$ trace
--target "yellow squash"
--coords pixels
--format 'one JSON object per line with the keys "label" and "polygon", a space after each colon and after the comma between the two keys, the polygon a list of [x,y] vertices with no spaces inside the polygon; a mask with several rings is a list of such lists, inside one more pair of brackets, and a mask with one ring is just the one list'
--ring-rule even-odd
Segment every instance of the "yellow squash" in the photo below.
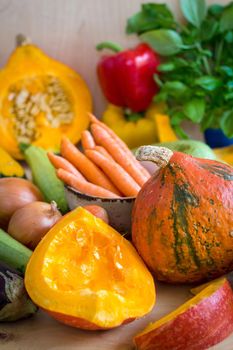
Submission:
{"label": "yellow squash", "polygon": [[11,157],[11,155],[2,148],[0,146],[0,178],[3,177],[23,177],[25,176],[25,172],[23,167],[15,160]]}
{"label": "yellow squash", "polygon": [[19,149],[19,143],[33,144],[44,148],[48,150],[58,151],[60,146],[61,137],[65,134],[74,143],[79,142],[81,131],[88,127],[89,121],[87,113],[91,111],[92,105],[92,99],[88,88],[85,82],[75,71],[63,64],[49,57],[37,47],[25,41],[21,40],[21,45],[17,47],[10,57],[6,65],[0,73],[0,145],[4,148],[14,157],[18,159],[24,158]]}
{"label": "yellow squash", "polygon": [[132,114],[126,115],[124,108],[109,104],[103,115],[102,120],[105,124],[112,128],[117,135],[132,149],[146,144],[152,144],[158,142],[162,142],[173,141],[178,140],[170,124],[170,120],[169,116],[165,114],[165,105],[161,103],[157,104],[153,103],[145,112],[143,116]]}

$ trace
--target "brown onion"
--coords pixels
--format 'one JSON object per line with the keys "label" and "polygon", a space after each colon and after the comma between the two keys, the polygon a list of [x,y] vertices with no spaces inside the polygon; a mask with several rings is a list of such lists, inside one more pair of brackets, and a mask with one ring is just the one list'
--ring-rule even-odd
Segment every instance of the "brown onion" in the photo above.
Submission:
{"label": "brown onion", "polygon": [[31,249],[35,248],[42,238],[62,216],[62,215],[59,211],[55,202],[48,203],[37,201],[26,205],[22,208],[17,210],[13,215],[10,220],[8,228],[8,233],[17,240]]}
{"label": "brown onion", "polygon": [[4,178],[0,179],[0,227],[6,229],[10,219],[14,212],[18,209],[31,202],[43,200],[42,195],[39,190],[34,184],[27,180],[20,178],[8,177],[10,178]]}

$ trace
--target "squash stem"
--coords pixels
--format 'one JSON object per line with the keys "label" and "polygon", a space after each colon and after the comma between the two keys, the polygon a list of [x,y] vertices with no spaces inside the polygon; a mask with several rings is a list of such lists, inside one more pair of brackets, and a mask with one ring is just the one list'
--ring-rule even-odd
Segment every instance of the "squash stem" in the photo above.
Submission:
{"label": "squash stem", "polygon": [[31,40],[29,38],[22,34],[18,34],[16,37],[16,47],[27,45],[31,43]]}
{"label": "squash stem", "polygon": [[142,161],[151,161],[161,168],[165,167],[169,162],[173,154],[173,152],[167,148],[163,147],[153,146],[148,146],[141,146],[136,152],[136,156],[137,160]]}

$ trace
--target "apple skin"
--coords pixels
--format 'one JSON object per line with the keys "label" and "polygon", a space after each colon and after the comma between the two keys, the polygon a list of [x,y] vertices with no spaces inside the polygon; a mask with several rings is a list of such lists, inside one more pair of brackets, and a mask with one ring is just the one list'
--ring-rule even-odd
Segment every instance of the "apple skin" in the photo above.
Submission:
{"label": "apple skin", "polygon": [[223,284],[212,294],[201,300],[197,304],[193,305],[190,302],[190,307],[184,312],[171,319],[159,327],[151,330],[141,335],[137,335],[134,339],[137,349],[142,350],[204,350],[220,342],[230,335],[233,331],[233,291],[230,283],[224,277]]}

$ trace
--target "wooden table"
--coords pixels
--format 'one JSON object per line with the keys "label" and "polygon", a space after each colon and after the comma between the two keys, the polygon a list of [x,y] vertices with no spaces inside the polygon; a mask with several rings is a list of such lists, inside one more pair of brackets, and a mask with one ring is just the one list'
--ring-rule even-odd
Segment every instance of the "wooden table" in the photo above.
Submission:
{"label": "wooden table", "polygon": [[[190,298],[189,288],[185,286],[171,286],[157,283],[157,303],[154,309],[148,316],[127,325],[108,331],[89,332],[76,329],[60,324],[48,316],[44,313],[40,311],[33,317],[27,320],[9,324],[0,324],[0,350],[134,350],[132,337],[142,329],[150,322],[158,319],[167,313],[173,310],[185,301]],[[233,334],[225,340],[211,349],[218,350],[233,350]],[[1,337],[3,332],[8,333],[8,337]]]}

